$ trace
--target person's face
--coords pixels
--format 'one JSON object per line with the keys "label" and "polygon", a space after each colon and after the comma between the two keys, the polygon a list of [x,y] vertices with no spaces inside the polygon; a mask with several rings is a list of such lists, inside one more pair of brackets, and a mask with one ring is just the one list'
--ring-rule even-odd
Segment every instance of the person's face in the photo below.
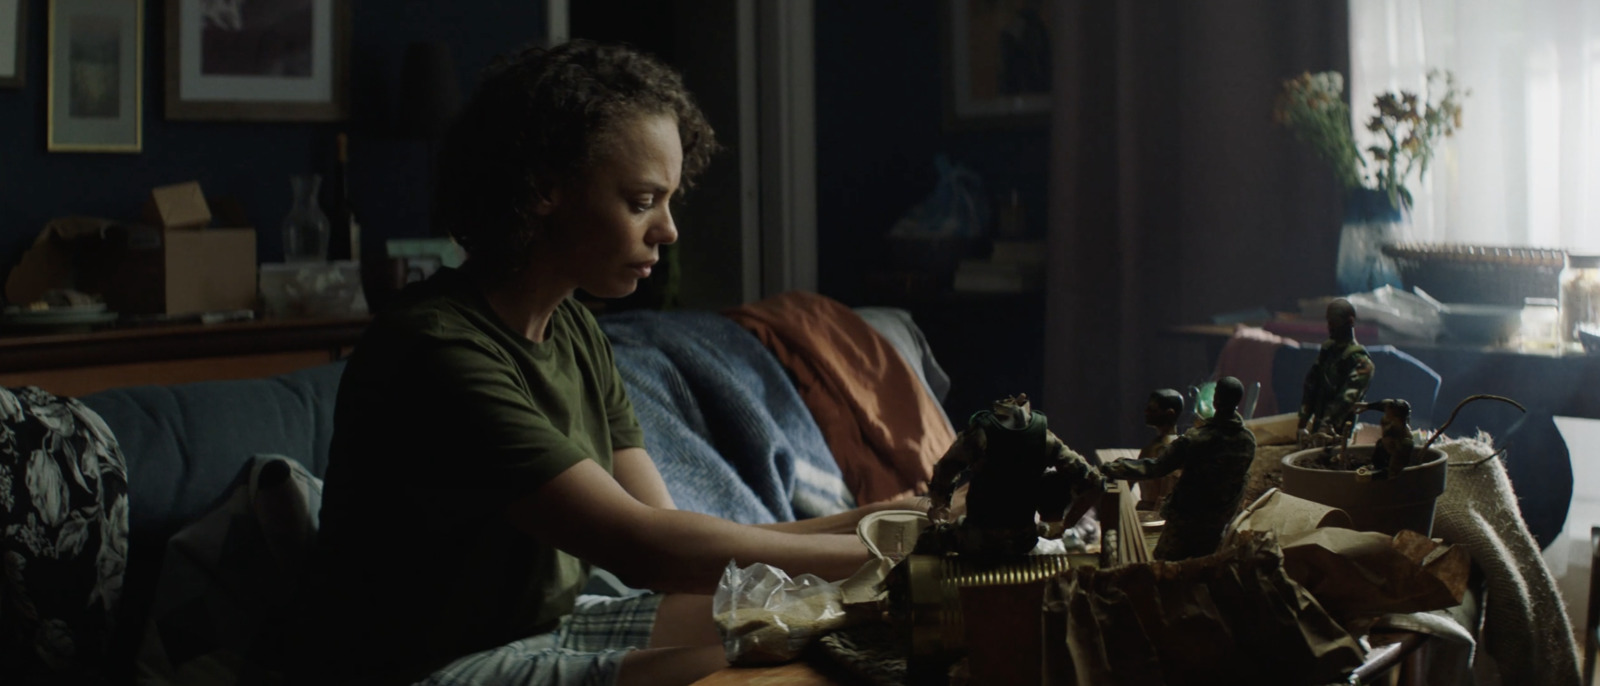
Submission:
{"label": "person's face", "polygon": [[555,190],[549,200],[541,202],[538,213],[547,217],[548,241],[538,252],[544,269],[562,276],[564,281],[601,298],[619,298],[634,292],[640,279],[648,277],[659,258],[659,246],[676,242],[678,235],[668,204],[679,186],[683,153],[675,119],[665,115],[649,115],[617,123],[608,149],[577,181]]}

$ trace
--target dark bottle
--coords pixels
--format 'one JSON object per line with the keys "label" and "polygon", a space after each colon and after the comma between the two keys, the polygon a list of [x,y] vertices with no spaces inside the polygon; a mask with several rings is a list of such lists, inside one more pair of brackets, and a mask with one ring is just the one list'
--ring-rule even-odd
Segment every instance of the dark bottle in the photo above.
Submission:
{"label": "dark bottle", "polygon": [[334,171],[330,176],[324,199],[325,211],[331,228],[328,247],[328,260],[359,260],[359,229],[350,200],[348,137],[342,132],[336,136],[337,153]]}

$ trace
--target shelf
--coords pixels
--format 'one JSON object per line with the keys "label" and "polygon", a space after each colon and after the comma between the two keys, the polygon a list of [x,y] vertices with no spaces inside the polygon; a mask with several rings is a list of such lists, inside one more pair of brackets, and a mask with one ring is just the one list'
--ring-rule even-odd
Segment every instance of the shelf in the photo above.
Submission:
{"label": "shelf", "polygon": [[0,336],[0,386],[36,385],[60,395],[76,396],[118,386],[180,383],[205,380],[268,376],[339,359],[358,341],[371,318],[349,318],[261,320],[248,322],[117,328],[89,332],[9,335]]}

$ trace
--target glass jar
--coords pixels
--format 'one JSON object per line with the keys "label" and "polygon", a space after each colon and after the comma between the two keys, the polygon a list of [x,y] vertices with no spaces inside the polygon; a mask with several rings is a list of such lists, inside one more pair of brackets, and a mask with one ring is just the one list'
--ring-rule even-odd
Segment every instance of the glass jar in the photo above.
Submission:
{"label": "glass jar", "polygon": [[1561,273],[1559,295],[1561,319],[1560,332],[1563,342],[1578,343],[1578,326],[1600,327],[1600,255],[1580,255],[1568,254],[1565,267]]}
{"label": "glass jar", "polygon": [[292,206],[282,225],[284,262],[322,262],[327,260],[330,223],[317,201],[321,178],[316,174],[290,176],[291,186],[294,198]]}
{"label": "glass jar", "polygon": [[1521,349],[1525,352],[1553,352],[1560,349],[1563,340],[1558,331],[1560,323],[1558,298],[1538,298],[1530,297],[1525,299],[1521,317]]}

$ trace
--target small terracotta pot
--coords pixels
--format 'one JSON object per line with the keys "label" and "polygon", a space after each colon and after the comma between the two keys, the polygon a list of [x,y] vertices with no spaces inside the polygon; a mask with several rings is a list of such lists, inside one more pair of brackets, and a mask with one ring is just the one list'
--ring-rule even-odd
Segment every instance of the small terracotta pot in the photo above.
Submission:
{"label": "small terracotta pot", "polygon": [[[1405,528],[1431,536],[1436,498],[1445,491],[1447,455],[1437,448],[1429,448],[1421,463],[1405,468],[1399,475],[1386,479],[1373,479],[1360,476],[1354,471],[1320,469],[1304,466],[1317,458],[1324,449],[1316,448],[1291,453],[1283,458],[1283,479],[1281,489],[1284,493],[1341,509],[1350,515],[1353,529],[1393,534]],[[1370,457],[1373,445],[1349,447],[1357,462]]]}

